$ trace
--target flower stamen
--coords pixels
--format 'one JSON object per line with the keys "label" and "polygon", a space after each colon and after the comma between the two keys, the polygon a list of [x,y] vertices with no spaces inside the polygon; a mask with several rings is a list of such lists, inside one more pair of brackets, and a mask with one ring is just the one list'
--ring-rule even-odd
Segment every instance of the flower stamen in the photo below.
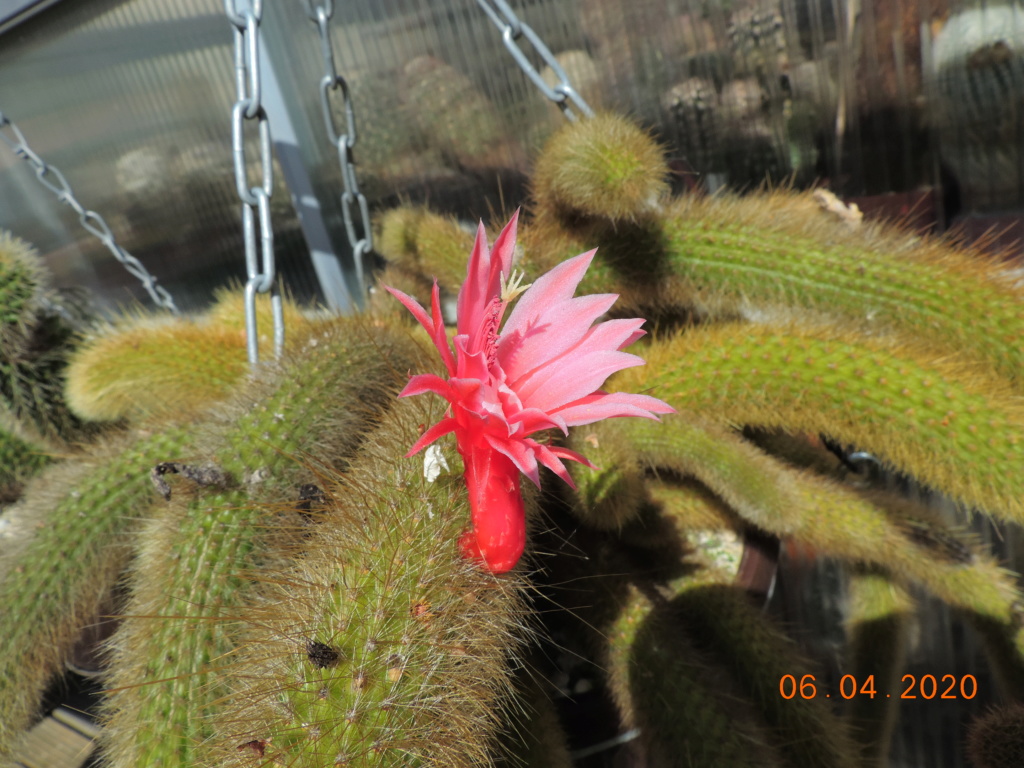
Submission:
{"label": "flower stamen", "polygon": [[504,273],[500,273],[500,280],[501,290],[500,297],[502,302],[507,303],[511,301],[530,288],[532,284],[521,285],[522,280],[525,278],[525,272],[513,269],[511,274],[508,280],[506,280]]}

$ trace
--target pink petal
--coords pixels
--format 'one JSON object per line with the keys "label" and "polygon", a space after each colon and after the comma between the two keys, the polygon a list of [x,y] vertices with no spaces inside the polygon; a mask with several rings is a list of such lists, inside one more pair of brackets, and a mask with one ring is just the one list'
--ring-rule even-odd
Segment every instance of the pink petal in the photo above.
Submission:
{"label": "pink petal", "polygon": [[[542,394],[543,400],[527,402],[529,395],[538,390],[538,383],[547,381],[556,375],[568,377],[574,375],[572,371],[578,369],[585,372],[594,354],[618,350],[635,334],[644,320],[638,318],[607,321],[591,328],[577,344],[558,357],[548,360],[513,383],[525,407],[535,407],[547,411],[566,405],[577,398],[590,394],[603,384],[604,380],[597,381],[592,389],[587,391],[580,389],[577,396],[567,400],[555,401]],[[643,362],[631,355],[625,355],[623,368],[638,365]]]}
{"label": "pink petal", "polygon": [[510,315],[505,325],[504,332],[526,331],[534,318],[543,314],[547,308],[571,298],[596,253],[594,249],[563,262],[539,278],[522,296]]}
{"label": "pink petal", "polygon": [[454,337],[453,341],[458,354],[458,361],[455,375],[462,378],[488,379],[489,375],[486,356],[482,350],[470,351],[472,340],[468,335],[459,334]]}
{"label": "pink petal", "polygon": [[505,370],[513,388],[525,387],[530,377],[540,374],[545,367],[552,364],[561,367],[576,357],[586,355],[598,350],[620,350],[644,333],[639,328],[645,321],[640,318],[605,321],[591,328],[585,328],[582,336],[565,334],[566,338],[573,338],[572,346],[552,346],[550,355],[535,355],[540,359],[534,362],[533,367],[513,375],[507,366]]}
{"label": "pink petal", "polygon": [[389,286],[381,284],[383,287],[403,304],[414,316],[417,319],[427,332],[432,334],[433,326],[433,321],[417,300],[398,290]]}
{"label": "pink petal", "polygon": [[508,440],[500,440],[487,433],[486,439],[492,448],[507,457],[514,463],[518,470],[528,477],[533,483],[539,487],[539,470],[536,457],[528,444],[535,441],[514,439]]}
{"label": "pink petal", "polygon": [[615,350],[599,350],[588,354],[565,356],[529,377],[528,381],[517,390],[524,405],[530,408],[536,408],[549,413],[558,408],[595,392],[610,375],[624,369],[645,364],[643,359],[631,354]]}
{"label": "pink petal", "polygon": [[454,361],[443,324],[439,299],[439,289],[436,279],[432,291],[432,301],[433,317],[427,314],[424,308],[413,298],[402,292],[387,285],[382,285],[385,289],[401,302],[413,315],[429,334],[450,374],[454,376],[455,370]]}
{"label": "pink petal", "polygon": [[577,426],[591,423],[608,418],[631,416],[653,419],[658,419],[654,414],[675,412],[673,408],[660,400],[644,395],[625,393],[595,393],[556,409],[550,413],[551,418],[560,417],[569,426]]}
{"label": "pink petal", "polygon": [[[566,300],[543,309],[518,328],[510,332],[507,327],[503,330],[498,343],[498,359],[509,380],[513,382],[549,360],[557,357],[577,344],[587,333],[594,322],[608,311],[618,297],[614,294],[596,294]],[[532,288],[524,295],[524,299],[530,292]]]}
{"label": "pink petal", "polygon": [[517,424],[521,427],[523,436],[548,428],[556,428],[567,434],[568,425],[560,415],[549,414],[536,408],[528,408],[521,410],[509,419],[510,424]]}
{"label": "pink petal", "polygon": [[511,275],[512,263],[514,255],[519,209],[517,209],[494,242],[491,254],[490,286],[496,295],[500,295],[500,281],[502,274],[507,281]]}
{"label": "pink petal", "polygon": [[443,316],[440,304],[438,283],[436,278],[433,283],[431,300],[432,304],[432,318],[434,326],[432,334],[433,340],[450,375],[455,375],[456,367],[448,340],[447,333],[443,321]]}
{"label": "pink petal", "polygon": [[576,452],[566,448],[558,446],[549,446],[550,452],[556,456],[565,459],[571,460],[593,469],[598,468],[593,464],[587,458]]}
{"label": "pink petal", "polygon": [[423,448],[441,437],[455,430],[457,426],[455,419],[451,418],[445,418],[428,429],[424,433],[414,444],[406,455],[406,458],[411,457]]}
{"label": "pink petal", "polygon": [[643,335],[645,331],[639,330],[645,321],[641,318],[630,318],[605,321],[594,326],[571,352],[575,354],[587,354],[598,349],[615,350],[621,350]]}
{"label": "pink petal", "polygon": [[455,399],[455,395],[449,382],[433,374],[418,374],[411,377],[397,397],[408,397],[430,392],[437,394],[452,403]]}
{"label": "pink petal", "polygon": [[467,268],[467,277],[459,292],[457,300],[457,334],[468,335],[468,329],[479,327],[481,315],[489,300],[487,293],[487,284],[490,256],[487,245],[485,228],[482,221],[480,221]]}
{"label": "pink petal", "polygon": [[576,488],[571,477],[565,467],[556,455],[546,446],[542,444],[534,442],[534,452],[537,458],[540,462],[573,488]]}
{"label": "pink petal", "polygon": [[595,468],[591,462],[581,455],[568,449],[555,446],[549,446],[530,440],[533,445],[536,456],[540,462],[551,470],[571,487],[575,489],[575,485],[567,470],[559,459],[562,458],[576,461],[591,468]]}
{"label": "pink petal", "polygon": [[518,218],[518,210],[506,225],[495,242],[494,253],[488,250],[485,230],[481,220],[467,268],[467,278],[460,290],[457,302],[457,333],[469,336],[479,329],[483,321],[485,312],[492,299],[500,295],[500,276],[502,272],[508,277],[510,271]]}
{"label": "pink petal", "polygon": [[[629,336],[625,338],[617,348],[620,350],[624,349],[645,335],[646,335],[646,332],[638,327]],[[641,318],[634,319],[641,324],[646,321]],[[617,321],[608,321],[611,322],[619,322]]]}

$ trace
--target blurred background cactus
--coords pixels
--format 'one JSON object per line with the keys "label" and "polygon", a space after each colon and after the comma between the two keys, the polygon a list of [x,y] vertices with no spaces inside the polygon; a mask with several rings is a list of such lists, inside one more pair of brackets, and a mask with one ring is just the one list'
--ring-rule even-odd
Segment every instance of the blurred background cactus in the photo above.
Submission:
{"label": "blurred background cactus", "polygon": [[[335,241],[345,229],[338,162],[320,123],[319,52],[300,4],[267,4],[263,43],[289,123],[275,122],[275,252],[291,293],[283,304],[288,338],[280,359],[248,364],[241,288],[231,284],[241,246],[224,120],[232,71],[222,4],[111,0],[99,10],[62,5],[25,23],[0,52],[0,97],[117,231],[178,296],[186,314],[117,307],[126,288],[94,246],[78,239],[0,156],[1,223],[38,244],[0,234],[0,765],[40,766],[41,719],[61,701],[100,723],[93,766],[743,766],[1019,766],[1024,690],[1020,528],[1024,515],[1024,292],[1013,248],[983,250],[931,234],[959,222],[1014,226],[1021,199],[1019,103],[1023,17],[1018,3],[552,0],[515,4],[598,115],[569,124],[539,96],[499,44],[500,35],[473,0],[339,3],[332,34],[351,101],[325,99],[337,129],[358,116],[357,172],[373,209],[374,279]],[[477,217],[495,229],[523,206],[516,264],[531,280],[577,252],[600,249],[579,291],[619,293],[613,317],[646,316],[645,366],[620,373],[607,387],[662,397],[678,411],[658,423],[622,418],[552,436],[598,466],[572,466],[573,490],[550,478],[530,497],[528,555],[513,572],[495,577],[462,560],[456,543],[469,515],[459,457],[450,439],[426,456],[403,457],[444,403],[395,399],[410,373],[434,370],[429,341],[377,281],[426,300],[435,278],[451,324]],[[91,91],[45,56],[53,33],[81,61],[138,32],[134,56],[171,68],[96,65],[110,80]],[[74,107],[81,135],[57,132],[49,98]],[[255,314],[266,351],[273,313],[261,295]],[[177,106],[174,121],[141,97],[155,92]],[[557,85],[557,68],[528,52],[542,79]],[[134,104],[131,116],[102,107],[111,93]],[[169,40],[193,40],[201,57],[166,50]],[[14,87],[32,66],[36,95]],[[899,224],[877,222],[876,212],[911,215]],[[340,252],[340,273],[324,265],[328,251]]]}

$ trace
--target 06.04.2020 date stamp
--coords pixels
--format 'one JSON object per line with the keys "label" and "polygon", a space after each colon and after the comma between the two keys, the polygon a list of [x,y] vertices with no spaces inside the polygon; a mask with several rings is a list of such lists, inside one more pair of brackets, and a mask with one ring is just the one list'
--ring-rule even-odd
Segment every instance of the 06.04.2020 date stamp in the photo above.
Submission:
{"label": "06.04.2020 date stamp", "polygon": [[[967,674],[960,677],[950,674],[942,675],[940,679],[930,674],[920,675],[907,674],[902,677],[903,691],[897,695],[902,699],[973,699],[977,693],[977,680],[973,675]],[[793,675],[787,674],[780,678],[779,690],[782,698],[789,700],[799,696],[803,699],[811,699],[817,697],[819,693],[815,675],[805,674],[798,679]],[[874,675],[870,675],[858,684],[858,680],[852,675],[842,675],[839,685],[839,695],[844,699],[851,699],[858,696],[866,696],[872,699],[878,696],[893,697],[894,693],[878,692],[875,687]],[[831,698],[831,694],[824,693],[824,698]]]}

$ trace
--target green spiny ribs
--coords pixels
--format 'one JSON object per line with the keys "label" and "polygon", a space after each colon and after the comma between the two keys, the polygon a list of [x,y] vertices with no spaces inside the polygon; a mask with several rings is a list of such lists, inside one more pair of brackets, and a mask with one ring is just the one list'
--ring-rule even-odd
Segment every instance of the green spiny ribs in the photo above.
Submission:
{"label": "green spiny ribs", "polygon": [[724,325],[697,328],[646,348],[647,365],[621,373],[613,382],[626,391],[652,391],[681,411],[732,424],[786,429],[814,434],[823,433],[866,450],[963,503],[979,507],[991,515],[1017,521],[1024,520],[1024,476],[1018,470],[1024,459],[1024,421],[1021,404],[1004,381],[953,361],[940,361],[907,345],[854,337],[828,329]]}
{"label": "green spiny ribs", "polygon": [[319,466],[341,466],[355,451],[368,427],[395,396],[399,375],[410,366],[407,343],[388,329],[339,318],[310,333],[279,365],[265,364],[219,415],[200,425],[203,443],[192,455],[198,464],[211,461],[217,467],[215,487],[182,493],[146,524],[138,560],[147,564],[134,575],[127,619],[115,639],[106,748],[112,766],[192,764],[195,748],[209,736],[211,706],[227,692],[211,675],[234,648],[230,635],[253,569],[274,549],[267,533],[282,503],[298,503],[299,486],[310,481],[312,471],[301,459],[305,456]]}
{"label": "green spiny ribs", "polygon": [[[515,572],[496,577],[462,558],[455,543],[469,513],[462,477],[450,474],[431,482],[424,478],[422,457],[399,458],[419,434],[419,425],[437,418],[428,405],[404,400],[389,412],[346,474],[326,478],[323,514],[299,558],[269,575],[244,606],[245,642],[237,661],[227,670],[237,683],[231,701],[217,718],[218,731],[202,764],[242,766],[406,766],[464,767],[489,765],[502,701],[510,692],[511,666],[522,616],[522,578]],[[455,452],[449,448],[447,461],[457,463]]]}

